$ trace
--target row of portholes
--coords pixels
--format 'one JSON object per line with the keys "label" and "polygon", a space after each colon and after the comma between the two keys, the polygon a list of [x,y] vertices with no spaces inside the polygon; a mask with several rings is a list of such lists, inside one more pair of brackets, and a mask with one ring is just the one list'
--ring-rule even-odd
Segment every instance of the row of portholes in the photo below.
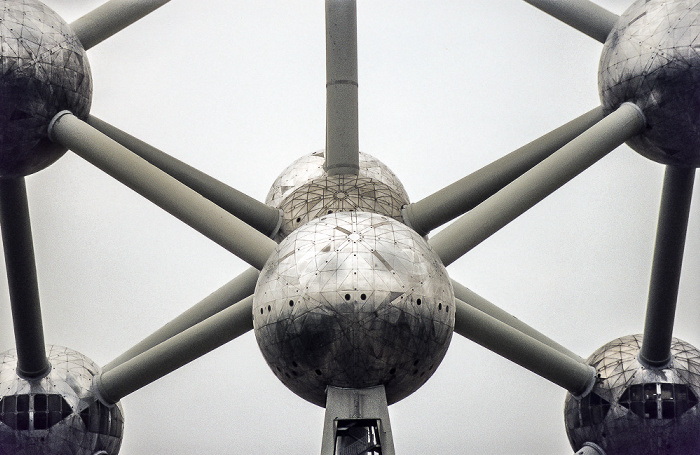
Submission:
{"label": "row of portholes", "polygon": [[[343,296],[346,301],[350,301],[352,298],[351,294],[347,293]],[[367,295],[363,292],[360,296],[360,300],[364,301],[367,299]],[[416,299],[416,304],[421,307],[422,304],[422,298]],[[442,302],[438,302],[438,311],[442,311],[443,307]],[[294,300],[289,300],[288,305],[291,307],[293,307],[295,303]],[[272,306],[267,304],[267,311],[270,312],[272,311]],[[265,307],[260,307],[260,314],[263,315]],[[444,308],[446,312],[449,312],[449,305],[445,305]]]}
{"label": "row of portholes", "polygon": [[[292,377],[298,377],[300,374],[295,369],[300,367],[296,361],[292,361],[292,367],[288,371],[284,371],[280,366],[276,365],[273,371],[277,377],[285,376],[288,379],[292,379]],[[424,371],[420,371],[419,369],[415,368],[418,364],[420,360],[416,359],[413,363],[413,369],[410,374],[413,376],[419,375],[420,377],[424,377],[428,372],[433,370],[436,365],[432,364]],[[389,371],[389,373],[392,377],[390,380],[396,375],[397,369],[396,367],[392,367]],[[315,375],[320,377],[323,376],[323,371],[319,369],[314,370]]]}

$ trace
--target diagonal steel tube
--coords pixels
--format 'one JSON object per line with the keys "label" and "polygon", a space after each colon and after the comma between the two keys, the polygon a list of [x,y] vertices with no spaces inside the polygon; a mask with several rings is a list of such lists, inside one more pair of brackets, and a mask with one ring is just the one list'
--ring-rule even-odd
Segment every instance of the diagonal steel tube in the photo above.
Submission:
{"label": "diagonal steel tube", "polygon": [[638,356],[641,363],[650,367],[664,367],[672,360],[671,351],[672,336],[688,221],[694,183],[695,169],[667,166],[663,185],[652,266],[650,285],[646,314],[643,342]]}
{"label": "diagonal steel tube", "polygon": [[133,152],[150,163],[194,190],[269,237],[273,237],[278,231],[282,221],[280,211],[261,202],[237,190],[185,163],[138,139],[94,116],[89,116],[87,123]]}
{"label": "diagonal steel tube", "polygon": [[596,370],[591,366],[583,362],[578,361],[490,316],[458,299],[455,299],[455,333],[463,336],[550,381],[564,388],[576,396],[586,395],[592,389],[596,379]]}
{"label": "diagonal steel tube", "polygon": [[587,0],[525,0],[526,2],[591,37],[603,43],[618,20],[619,16],[596,4]]}
{"label": "diagonal steel tube", "polygon": [[326,155],[325,168],[328,175],[349,174],[358,174],[359,168],[358,98],[357,53],[357,17],[355,0],[325,0],[326,20],[326,95]]}
{"label": "diagonal steel tube", "polygon": [[645,119],[640,109],[632,103],[624,103],[619,108],[572,141],[531,169],[485,201],[435,235],[429,242],[446,266],[453,262],[532,207],[630,138],[640,133],[645,126]]}
{"label": "diagonal steel tube", "polygon": [[171,0],[110,0],[70,24],[71,29],[75,32],[83,47],[87,50],[127,27],[170,1]]}
{"label": "diagonal steel tube", "polygon": [[256,269],[250,268],[165,325],[119,356],[103,367],[103,372],[106,372],[176,335],[235,304],[253,294],[259,273]]}
{"label": "diagonal steel tube", "polygon": [[532,338],[537,340],[567,356],[579,362],[585,362],[585,360],[568,349],[521,321],[519,319],[490,302],[454,280],[452,281],[455,297],[465,303],[473,307]]}
{"label": "diagonal steel tube", "polygon": [[253,329],[252,314],[252,295],[238,303],[216,314],[123,363],[94,377],[94,386],[99,397],[106,403],[112,404],[129,394],[155,381],[177,369]]}
{"label": "diagonal steel tube", "polygon": [[404,221],[421,235],[426,235],[432,230],[469,211],[546,158],[604,118],[602,107],[598,107],[586,113],[503,157],[421,200],[404,207],[403,212]]}
{"label": "diagonal steel tube", "polygon": [[79,119],[66,110],[56,115],[49,126],[50,139],[60,143],[91,163],[239,257],[257,269],[261,269],[277,244],[272,240],[191,189],[134,154],[124,147]]}
{"label": "diagonal steel tube", "polygon": [[46,355],[37,276],[28,203],[24,178],[16,179],[0,179],[0,225],[6,264],[12,316],[18,361],[17,372],[20,377],[31,379],[44,377],[52,369]]}

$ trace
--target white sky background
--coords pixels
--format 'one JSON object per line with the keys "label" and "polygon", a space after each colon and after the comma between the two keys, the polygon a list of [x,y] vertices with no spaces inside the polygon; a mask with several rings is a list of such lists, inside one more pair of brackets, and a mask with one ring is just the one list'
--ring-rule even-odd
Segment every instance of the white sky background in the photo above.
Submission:
{"label": "white sky background", "polygon": [[[402,181],[414,202],[598,105],[597,67],[602,45],[521,1],[431,1],[358,1],[360,148],[384,161]],[[325,60],[324,9],[322,1],[254,1],[176,0],[89,51],[94,80],[93,114],[261,200],[277,175],[296,158],[325,146]],[[47,342],[72,347],[103,365],[249,266],[69,152],[53,166],[27,178]],[[584,357],[614,338],[642,331],[663,168],[623,146],[448,268],[449,275]],[[127,420],[121,455],[225,453],[312,454],[320,452],[323,410],[296,397],[277,380],[264,362],[251,332],[122,400]],[[440,368],[422,389],[389,409],[397,454],[571,454],[563,423],[564,390],[457,335]],[[700,267],[697,193],[691,215],[675,335],[700,347],[697,271]],[[88,0],[45,0],[70,23],[103,2]],[[0,281],[0,350],[14,346],[5,280]],[[628,6],[627,0],[598,1],[618,15]]]}

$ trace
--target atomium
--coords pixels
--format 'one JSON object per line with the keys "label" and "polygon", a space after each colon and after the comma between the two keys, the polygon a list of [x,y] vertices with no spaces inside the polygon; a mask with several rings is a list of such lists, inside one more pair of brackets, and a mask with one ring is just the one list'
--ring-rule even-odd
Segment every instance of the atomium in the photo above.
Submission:
{"label": "atomium", "polygon": [[673,356],[672,364],[662,369],[646,368],[639,363],[638,354],[642,344],[642,335],[631,335],[616,339],[597,350],[586,360],[596,368],[599,379],[591,393],[582,398],[574,398],[571,394],[567,395],[565,406],[566,430],[573,447],[577,450],[586,442],[593,442],[610,454],[631,453],[642,455],[662,454],[671,455],[685,455],[700,452],[700,411],[697,406],[700,395],[700,351],[682,340],[674,339],[671,348]]}
{"label": "atomium", "polygon": [[0,119],[0,177],[13,177],[24,176],[42,169],[54,162],[67,150],[63,147],[49,140],[47,133],[47,125],[60,110],[71,110],[80,118],[86,118],[91,105],[92,79],[86,54],[80,42],[66,22],[38,0],[2,1],[0,21],[0,40],[2,44],[0,52]]}
{"label": "atomium", "polygon": [[623,13],[606,41],[600,61],[599,78],[600,97],[605,108],[610,112],[624,102],[633,102],[642,109],[648,123],[647,130],[642,134],[627,141],[631,148],[647,157],[663,163],[686,166],[700,166],[700,71],[700,56],[697,51],[700,41],[700,2],[693,0],[674,1],[654,0],[638,0]]}
{"label": "atomium", "polygon": [[453,290],[444,267],[426,241],[405,225],[385,216],[362,212],[345,212],[321,217],[299,228],[282,241],[262,270],[254,295],[253,316],[256,337],[264,357],[277,377],[298,395],[320,406],[325,406],[325,387],[362,388],[385,385],[388,403],[399,401],[420,387],[433,373],[446,353],[454,324]]}
{"label": "atomium", "polygon": [[123,435],[124,420],[121,404],[107,406],[99,402],[92,389],[92,379],[99,371],[99,367],[85,356],[69,348],[53,345],[48,347],[48,358],[52,365],[51,373],[39,380],[27,380],[16,376],[17,353],[13,350],[0,354],[0,453],[18,455],[93,455],[97,453],[116,455],[119,451]]}
{"label": "atomium", "polygon": [[[241,197],[221,181],[213,185],[232,199],[232,208],[223,208],[209,192],[209,184],[182,178],[168,166],[142,157],[154,149],[89,114],[91,77],[81,42],[89,49],[167,1],[125,2],[114,0],[90,18],[41,30],[50,15],[38,2],[4,2],[2,26],[21,35],[2,35],[3,61],[17,57],[21,85],[11,86],[14,74],[4,73],[5,92],[20,98],[20,106],[2,120],[3,135],[14,128],[29,136],[11,138],[19,153],[0,154],[0,181],[3,193],[0,208],[9,277],[33,258],[29,222],[17,221],[14,198],[25,190],[23,177],[50,165],[67,147],[253,266],[102,369],[68,348],[49,347],[50,374],[31,378],[21,372],[16,354],[3,356],[0,385],[9,384],[7,394],[0,393],[0,437],[17,453],[115,454],[121,443],[123,416],[118,400],[251,329],[271,371],[288,389],[317,406],[337,405],[328,390],[379,391],[383,410],[418,390],[433,375],[448,349],[453,332],[472,340],[576,394],[567,398],[564,422],[574,451],[594,444],[614,455],[649,452],[684,453],[698,451],[698,350],[684,342],[673,340],[673,364],[647,368],[636,360],[642,337],[623,337],[598,350],[586,361],[449,278],[444,268],[625,141],[650,158],[669,165],[662,198],[662,213],[672,219],[690,199],[694,166],[700,165],[695,148],[694,38],[696,2],[636,2],[621,19],[592,7],[593,15],[575,8],[591,8],[590,1],[530,2],[601,41],[609,35],[600,65],[600,97],[604,104],[556,130],[556,140],[538,139],[529,151],[552,148],[536,160],[526,153],[508,155],[470,182],[458,181],[413,204],[393,173],[371,156],[331,147],[293,162],[274,183],[265,204]],[[377,446],[389,413],[360,417],[363,408],[357,404],[337,427],[336,454],[359,442]],[[353,107],[343,104],[358,87],[354,74],[327,80],[329,119],[341,121],[326,132],[328,137],[352,122]],[[66,38],[47,53],[20,55],[12,46],[26,46],[39,32],[50,36],[57,29]],[[686,226],[669,229],[660,219],[656,253],[684,246],[675,240]],[[62,64],[50,60],[50,89],[42,89],[41,64],[24,71],[23,59],[35,61],[57,49]],[[41,333],[40,316],[18,322],[15,333]],[[348,39],[331,40],[327,57],[346,55]],[[350,172],[331,176],[323,167],[324,153],[343,163],[331,168]],[[355,1],[327,0],[327,11],[341,12]],[[410,227],[420,223],[433,224],[419,235]],[[467,358],[471,371],[480,374],[484,367]],[[21,304],[35,305],[11,295],[13,311]],[[48,16],[37,24],[30,20],[36,10]],[[474,320],[494,330],[492,334],[474,327]],[[563,20],[560,5],[575,7]],[[36,114],[40,127],[22,123]],[[241,227],[243,214],[258,222]],[[354,452],[377,455],[375,446]],[[347,14],[343,20],[327,24],[355,24]],[[666,281],[679,281],[679,266]],[[662,332],[661,324],[650,323],[652,332]],[[196,67],[204,75],[216,65]],[[23,98],[40,92],[37,102]],[[652,288],[660,284],[652,269]],[[139,313],[134,304],[125,313]],[[457,217],[458,222],[436,230]],[[60,436],[67,427],[72,437]]]}

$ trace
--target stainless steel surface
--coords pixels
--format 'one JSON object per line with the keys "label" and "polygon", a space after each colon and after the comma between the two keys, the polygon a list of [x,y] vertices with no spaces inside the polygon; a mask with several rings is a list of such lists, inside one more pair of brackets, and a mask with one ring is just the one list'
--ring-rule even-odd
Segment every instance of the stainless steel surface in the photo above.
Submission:
{"label": "stainless steel surface", "polygon": [[600,446],[610,455],[684,455],[700,453],[700,410],[698,404],[700,393],[700,351],[686,342],[674,338],[671,348],[673,362],[671,367],[662,369],[651,369],[643,367],[637,359],[642,342],[642,335],[631,335],[616,339],[595,351],[586,361],[597,369],[599,379],[591,393],[580,401],[567,394],[565,405],[565,417],[566,429],[573,448],[577,450],[586,442],[592,442]]}
{"label": "stainless steel surface", "polygon": [[357,175],[359,170],[358,84],[357,43],[357,17],[355,0],[325,0],[326,22],[326,155],[325,168],[329,175]]}
{"label": "stainless steel surface", "polygon": [[121,404],[107,406],[98,401],[92,390],[92,380],[99,370],[96,364],[82,354],[65,347],[48,345],[47,350],[52,369],[48,376],[38,380],[27,381],[18,377],[15,372],[17,364],[16,352],[12,350],[0,354],[0,453],[10,455],[91,455],[103,451],[110,455],[117,455],[123,438],[124,418]]}
{"label": "stainless steel surface", "polygon": [[430,243],[446,266],[453,262],[535,205],[556,190],[643,129],[645,124],[644,117],[636,106],[630,103],[624,103],[602,120],[572,141],[516,179],[511,183],[431,238]]}
{"label": "stainless steel surface", "polygon": [[503,357],[564,388],[577,396],[585,395],[592,388],[595,381],[595,370],[584,362],[577,360],[489,315],[455,298],[454,306],[455,310],[455,321],[454,332],[467,338]]}
{"label": "stainless steel surface", "polygon": [[364,455],[394,455],[395,453],[386,397],[385,386],[379,386],[363,389],[352,389],[328,387],[321,451],[321,455],[338,455],[348,453]]}
{"label": "stainless steel surface", "polygon": [[276,246],[275,242],[183,184],[155,167],[68,112],[62,112],[56,115],[49,126],[49,133],[52,139],[68,147],[75,153],[201,233],[256,268],[260,269]]}
{"label": "stainless steel surface", "polygon": [[346,211],[368,211],[388,216],[401,221],[401,207],[409,203],[409,198],[402,184],[391,170],[382,162],[368,154],[360,152],[359,157],[360,168],[358,176],[342,175],[329,177],[324,169],[324,150],[297,159],[278,176],[267,195],[266,202],[270,206],[283,209],[283,221],[278,236],[280,240],[308,221],[330,213]]}
{"label": "stainless steel surface", "polygon": [[637,0],[624,12],[606,41],[600,61],[599,74],[599,90],[602,103],[608,112],[614,110],[623,102],[633,102],[641,108],[647,119],[648,127],[644,133],[627,141],[628,145],[644,156],[662,163],[696,167],[700,166],[700,69],[700,57],[697,52],[700,38],[696,30],[700,19],[700,2],[693,0]]}
{"label": "stainless steel surface", "polygon": [[7,279],[15,338],[15,344],[18,355],[18,364],[17,371],[20,376],[27,378],[41,378],[51,369],[46,356],[39,290],[29,209],[25,181],[24,177],[15,179],[0,179],[0,228],[7,272]]}
{"label": "stainless steel surface", "polygon": [[445,269],[423,238],[401,223],[385,216],[360,212],[330,214],[306,224],[284,239],[261,272],[254,298],[253,315],[256,338],[265,359],[277,377],[297,395],[320,406],[325,405],[325,386],[363,388],[385,384],[389,404],[407,396],[417,389],[432,375],[447,350],[454,325],[453,290]]}
{"label": "stainless steel surface", "polygon": [[599,106],[554,130],[438,191],[414,203],[405,206],[402,212],[404,221],[421,235],[426,235],[432,230],[469,211],[530,169],[590,128],[604,117],[602,107]]}
{"label": "stainless steel surface", "polygon": [[248,297],[233,305],[173,336],[159,344],[96,376],[94,381],[96,392],[102,401],[110,404],[147,385],[253,329],[251,318],[252,297]]}
{"label": "stainless steel surface", "polygon": [[524,0],[528,3],[549,14],[567,24],[601,42],[605,42],[606,38],[614,26],[618,16],[611,12],[588,0],[569,0],[565,1],[557,0]]}
{"label": "stainless steel surface", "polygon": [[71,26],[86,50],[108,38],[168,2],[170,0],[111,0],[70,24]]}
{"label": "stainless steel surface", "polygon": [[57,112],[70,109],[79,118],[86,118],[90,109],[92,92],[92,81],[88,61],[84,50],[70,27],[55,12],[38,1],[32,0],[0,1],[0,43],[0,101],[2,105],[0,118],[0,178],[25,176],[45,168],[59,158],[66,150],[63,146],[50,142],[45,128]]}
{"label": "stainless steel surface", "polygon": [[644,339],[639,358],[646,367],[664,367],[671,358],[670,346],[671,346],[682,266],[696,169],[668,166],[665,173],[658,219],[644,329]]}

